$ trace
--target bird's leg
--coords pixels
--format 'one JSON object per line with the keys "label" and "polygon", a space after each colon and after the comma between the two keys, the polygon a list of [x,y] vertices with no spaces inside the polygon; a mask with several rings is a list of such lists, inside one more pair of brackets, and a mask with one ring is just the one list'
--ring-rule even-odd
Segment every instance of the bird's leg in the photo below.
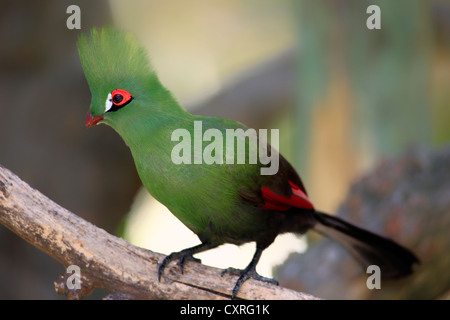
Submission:
{"label": "bird's leg", "polygon": [[184,270],[184,263],[186,259],[193,260],[198,262],[202,262],[198,259],[194,259],[193,255],[200,252],[217,247],[217,245],[206,242],[202,242],[201,244],[190,248],[185,249],[179,252],[172,253],[164,258],[160,265],[158,269],[158,280],[160,281],[163,272],[168,263],[170,263],[172,260],[179,259],[179,264],[182,275]]}
{"label": "bird's leg", "polygon": [[278,281],[275,279],[263,277],[256,272],[256,266],[260,258],[262,253],[265,248],[257,245],[256,251],[249,265],[243,270],[233,268],[229,268],[222,271],[221,275],[230,274],[239,276],[237,281],[232,292],[232,299],[235,298],[242,284],[247,280],[251,278],[265,282],[278,285]]}

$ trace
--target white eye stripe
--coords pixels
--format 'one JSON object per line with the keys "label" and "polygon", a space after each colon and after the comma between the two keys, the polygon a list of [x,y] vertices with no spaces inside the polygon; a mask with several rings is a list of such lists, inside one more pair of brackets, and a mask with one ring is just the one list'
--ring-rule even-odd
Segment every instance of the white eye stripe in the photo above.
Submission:
{"label": "white eye stripe", "polygon": [[105,112],[106,112],[110,110],[113,104],[112,102],[112,98],[111,93],[109,93],[106,100],[105,105]]}

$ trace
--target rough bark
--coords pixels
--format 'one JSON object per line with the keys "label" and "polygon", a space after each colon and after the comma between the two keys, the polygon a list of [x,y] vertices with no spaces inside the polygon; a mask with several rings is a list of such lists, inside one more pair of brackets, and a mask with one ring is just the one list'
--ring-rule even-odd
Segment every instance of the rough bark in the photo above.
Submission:
{"label": "rough bark", "polygon": [[[10,171],[0,166],[0,223],[28,242],[65,266],[75,265],[80,268],[81,288],[77,290],[70,290],[67,284],[73,274],[69,273],[62,275],[55,282],[56,293],[67,295],[71,299],[79,299],[88,294],[97,286],[111,291],[108,299],[229,299],[237,277],[231,276],[220,277],[221,270],[190,261],[186,262],[184,274],[181,274],[179,268],[174,261],[166,269],[160,283],[157,278],[158,263],[165,256],[135,246],[124,240],[110,234],[63,208],[30,186]],[[243,299],[316,299],[310,295],[249,279],[241,288],[237,298]]]}

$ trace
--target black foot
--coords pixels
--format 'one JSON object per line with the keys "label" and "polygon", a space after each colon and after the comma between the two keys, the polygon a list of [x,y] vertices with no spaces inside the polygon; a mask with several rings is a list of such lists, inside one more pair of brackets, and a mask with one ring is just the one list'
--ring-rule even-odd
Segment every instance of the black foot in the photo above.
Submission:
{"label": "black foot", "polygon": [[172,253],[164,258],[160,265],[158,269],[158,281],[160,281],[163,272],[165,268],[172,260],[177,260],[178,258],[178,262],[182,275],[184,271],[184,264],[186,260],[190,260],[201,263],[201,260],[193,257],[193,253],[194,254],[210,249],[216,246],[206,242],[191,248],[185,249],[179,252]]}
{"label": "black foot", "polygon": [[233,268],[229,268],[222,271],[221,276],[225,274],[229,274],[239,276],[239,277],[232,292],[232,299],[236,299],[235,298],[241,286],[244,282],[250,278],[251,278],[268,283],[278,285],[278,281],[275,279],[264,277],[258,274],[255,269],[254,266],[250,265],[245,269],[243,270]]}
{"label": "black foot", "polygon": [[190,252],[184,252],[184,249],[183,251],[177,252],[172,253],[164,258],[164,259],[161,263],[158,270],[158,279],[160,282],[161,276],[165,268],[172,260],[177,260],[178,258],[178,264],[180,268],[181,274],[183,274],[184,270],[184,264],[186,260],[186,259],[194,261],[201,263],[201,260],[199,259],[194,258]]}

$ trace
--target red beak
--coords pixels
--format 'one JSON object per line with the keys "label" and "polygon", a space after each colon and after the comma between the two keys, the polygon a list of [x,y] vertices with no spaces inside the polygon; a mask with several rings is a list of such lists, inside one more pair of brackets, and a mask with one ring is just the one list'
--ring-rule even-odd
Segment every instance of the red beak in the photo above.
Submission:
{"label": "red beak", "polygon": [[93,116],[90,112],[89,110],[86,116],[85,125],[87,127],[91,127],[95,125],[100,121],[103,120],[103,116],[101,115],[97,116]]}

